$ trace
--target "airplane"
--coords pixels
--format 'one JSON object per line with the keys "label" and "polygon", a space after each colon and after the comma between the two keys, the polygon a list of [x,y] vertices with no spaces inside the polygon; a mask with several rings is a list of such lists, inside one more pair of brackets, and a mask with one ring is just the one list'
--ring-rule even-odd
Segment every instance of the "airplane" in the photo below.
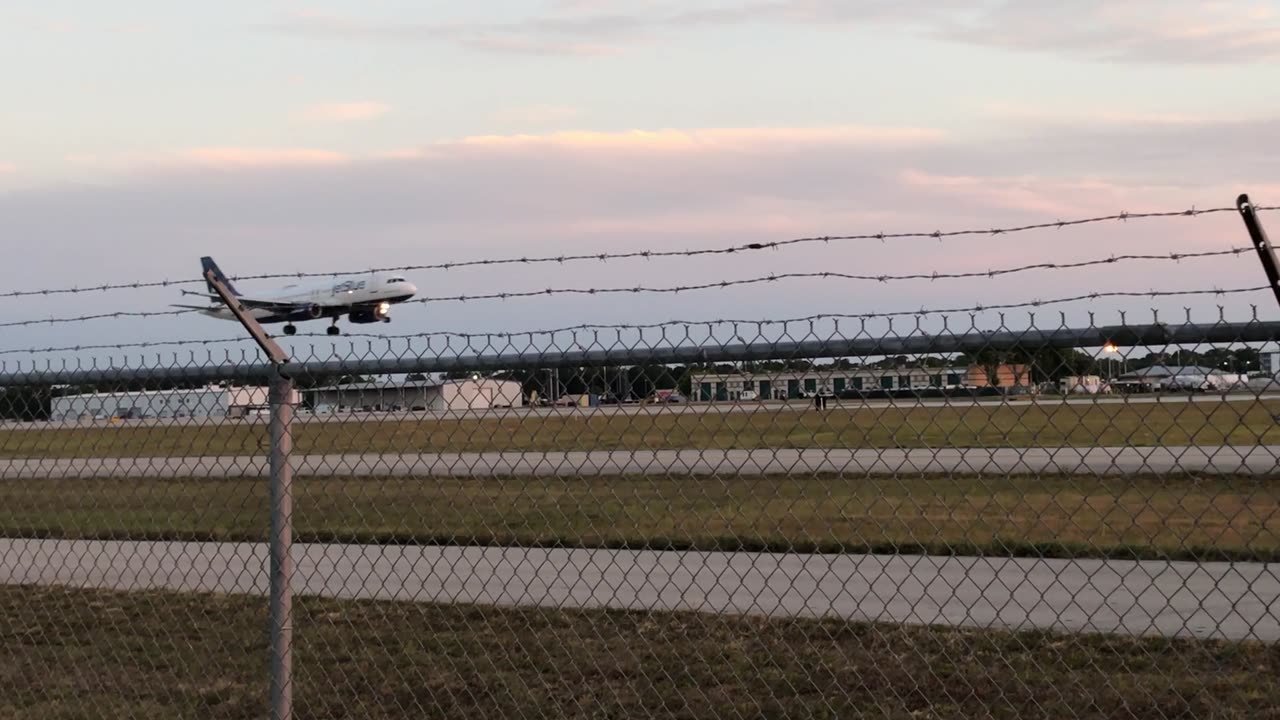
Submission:
{"label": "airplane", "polygon": [[[373,272],[329,280],[321,284],[289,285],[260,296],[245,296],[235,288],[211,257],[201,257],[202,270],[213,274],[260,324],[286,323],[283,329],[287,336],[298,332],[294,323],[331,318],[333,323],[327,330],[328,335],[339,335],[338,319],[347,314],[352,323],[361,324],[390,321],[390,306],[410,300],[417,292],[417,287],[400,274]],[[236,317],[222,301],[212,283],[206,282],[208,294],[184,290],[183,294],[209,298],[212,304],[207,306],[174,304],[173,307],[195,310],[212,317],[235,321]]]}

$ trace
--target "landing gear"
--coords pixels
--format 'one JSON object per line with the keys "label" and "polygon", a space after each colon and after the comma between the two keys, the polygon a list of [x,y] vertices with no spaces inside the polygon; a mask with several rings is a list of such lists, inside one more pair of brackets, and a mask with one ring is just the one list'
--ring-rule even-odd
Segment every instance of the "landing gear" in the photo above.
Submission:
{"label": "landing gear", "polygon": [[296,326],[292,324],[286,324],[283,329],[285,335],[292,335],[296,334],[297,330]]}
{"label": "landing gear", "polygon": [[340,334],[340,329],[337,324],[337,318],[334,318],[333,323],[326,331],[328,335],[332,336],[336,336]]}

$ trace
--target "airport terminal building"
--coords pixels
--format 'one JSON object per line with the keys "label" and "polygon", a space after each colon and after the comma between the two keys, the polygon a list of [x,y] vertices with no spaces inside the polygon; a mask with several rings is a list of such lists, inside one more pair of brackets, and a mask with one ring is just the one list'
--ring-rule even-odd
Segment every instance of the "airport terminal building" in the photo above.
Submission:
{"label": "airport terminal building", "polygon": [[514,381],[486,379],[461,379],[440,381],[366,382],[327,386],[305,391],[310,406],[317,412],[374,411],[453,411],[521,407],[525,404],[522,384]]}
{"label": "airport terminal building", "polygon": [[[946,366],[939,367],[860,368],[854,369],[821,368],[803,372],[775,372],[720,374],[696,374],[691,377],[692,400],[696,402],[756,400],[789,400],[820,395],[839,395],[847,391],[920,390],[932,388],[989,387],[993,385],[984,368],[977,366]],[[995,370],[999,387],[1031,386],[1030,369],[1023,365],[1000,365]]]}
{"label": "airport terminal building", "polygon": [[51,420],[176,418],[189,417],[243,417],[266,409],[268,405],[268,389],[264,387],[222,387],[217,385],[199,388],[150,391],[131,391],[70,395],[53,398],[51,402]]}

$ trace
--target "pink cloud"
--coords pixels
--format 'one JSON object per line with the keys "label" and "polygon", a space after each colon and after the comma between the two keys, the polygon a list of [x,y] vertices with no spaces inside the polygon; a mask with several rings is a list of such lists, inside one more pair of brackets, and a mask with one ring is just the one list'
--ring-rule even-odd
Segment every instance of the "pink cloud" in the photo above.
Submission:
{"label": "pink cloud", "polygon": [[528,17],[498,22],[479,20],[441,23],[404,17],[394,21],[354,16],[338,16],[311,10],[297,11],[267,27],[283,32],[382,41],[390,39],[407,42],[440,41],[478,51],[543,55],[586,56],[623,53],[636,43],[677,29],[726,27],[753,23],[827,25],[907,20],[916,22],[936,14],[932,6],[912,7],[910,3],[885,0],[752,0],[728,8],[713,0],[655,1],[622,3],[615,0],[561,0],[545,11]]}
{"label": "pink cloud", "polygon": [[739,213],[729,214],[718,211],[683,210],[639,215],[620,213],[607,215],[575,216],[564,219],[557,227],[557,233],[565,236],[582,238],[687,237],[691,236],[718,237],[755,237],[770,236],[781,238],[824,234],[823,228],[848,227],[880,228],[902,220],[898,211],[866,209],[849,210],[795,200],[764,197],[745,199]]}
{"label": "pink cloud", "polygon": [[857,126],[837,126],[833,127],[777,127],[636,130],[622,132],[570,131],[541,134],[527,134],[471,136],[445,145],[479,145],[501,147],[533,146],[681,151],[698,150],[758,150],[783,147],[850,146],[917,146],[935,144],[947,138],[945,131],[929,128]]}
{"label": "pink cloud", "polygon": [[1280,58],[1280,28],[1274,11],[1258,4],[1236,0],[1197,2],[1186,0],[1131,0],[1123,3],[1100,0],[1082,0],[1068,4],[1003,3],[969,22],[954,19],[937,27],[936,33],[947,39],[1022,51],[1058,52],[1096,59],[1133,62],[1198,63],[1266,62]]}
{"label": "pink cloud", "polygon": [[11,174],[17,172],[17,167],[10,163],[0,161],[0,174]]}
{"label": "pink cloud", "polygon": [[1089,177],[1057,178],[1031,174],[1020,176],[980,176],[935,174],[907,168],[899,173],[899,180],[910,190],[986,208],[1030,213],[1058,219],[1099,214],[1110,214],[1127,208],[1136,211],[1157,197],[1162,207],[1168,207],[1169,199],[1187,194],[1174,187],[1163,187],[1118,183]]}
{"label": "pink cloud", "polygon": [[334,16],[303,10],[269,26],[278,31],[378,41],[444,42],[478,51],[572,56],[618,53],[672,32],[758,24],[776,27],[781,24],[832,28],[879,25],[957,42],[1028,52],[1048,52],[1079,57],[1130,62],[1215,63],[1269,61],[1280,57],[1280,28],[1275,10],[1262,3],[1239,0],[1198,1],[1192,0],[1081,0],[1071,3],[1010,2],[964,3],[952,0],[749,0],[731,5],[714,0],[624,2],[617,0],[558,0],[540,14],[504,22],[470,21],[441,24],[404,17],[394,20]]}
{"label": "pink cloud", "polygon": [[1079,208],[1046,194],[1035,178],[993,178],[989,177],[936,175],[915,170],[905,170],[900,173],[900,181],[913,190],[978,204],[990,208],[1010,209],[1023,212],[1042,213],[1058,216],[1075,215]]}

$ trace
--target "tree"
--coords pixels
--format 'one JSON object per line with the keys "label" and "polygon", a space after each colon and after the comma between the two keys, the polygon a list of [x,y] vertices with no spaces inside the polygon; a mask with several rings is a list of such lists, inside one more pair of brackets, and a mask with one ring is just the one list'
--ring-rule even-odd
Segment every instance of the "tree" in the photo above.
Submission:
{"label": "tree", "polygon": [[1098,374],[1099,366],[1095,358],[1076,349],[1044,347],[1030,354],[1022,353],[1017,362],[1028,363],[1033,383],[1056,382],[1065,377]]}
{"label": "tree", "polygon": [[1261,369],[1261,355],[1258,349],[1252,348],[1241,348],[1235,351],[1235,357],[1237,365],[1237,372],[1243,373],[1247,372],[1256,371]]}
{"label": "tree", "polygon": [[45,386],[21,386],[0,389],[0,419],[22,421],[26,422],[48,420],[51,415],[51,401],[53,394],[52,388]]}
{"label": "tree", "polygon": [[1006,362],[1006,353],[988,348],[984,349],[972,355],[972,364],[981,368],[987,383],[993,387],[1000,386],[999,367]]}

